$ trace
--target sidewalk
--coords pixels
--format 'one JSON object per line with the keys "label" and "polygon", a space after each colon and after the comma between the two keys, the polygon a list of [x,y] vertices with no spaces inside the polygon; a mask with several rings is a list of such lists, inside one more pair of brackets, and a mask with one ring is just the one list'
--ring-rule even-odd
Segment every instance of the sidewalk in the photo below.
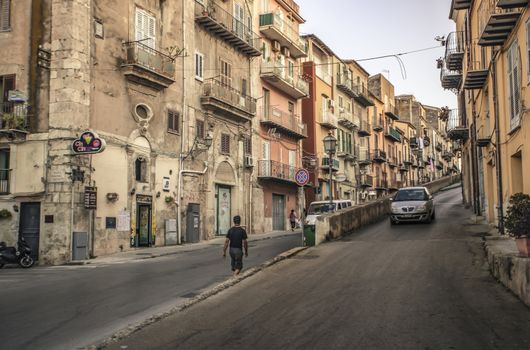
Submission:
{"label": "sidewalk", "polygon": [[[137,260],[141,260],[178,254],[205,249],[215,246],[221,247],[224,243],[226,237],[217,237],[210,240],[197,243],[171,246],[166,246],[142,248],[133,248],[127,251],[102,256],[87,260],[74,261],[66,264],[67,265],[84,265],[88,264],[95,265],[102,265],[123,263]],[[249,242],[253,242],[293,235],[300,235],[300,240],[302,243],[302,232],[298,230],[293,231],[277,231],[260,234],[249,235],[248,240]]]}

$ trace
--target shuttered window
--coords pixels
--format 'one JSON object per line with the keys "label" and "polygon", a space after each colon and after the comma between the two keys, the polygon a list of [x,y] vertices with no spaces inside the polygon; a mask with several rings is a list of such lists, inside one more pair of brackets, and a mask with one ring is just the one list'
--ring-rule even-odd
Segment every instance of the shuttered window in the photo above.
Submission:
{"label": "shuttered window", "polygon": [[156,44],[156,18],[144,10],[137,8],[136,11],[135,29],[136,35],[136,41],[140,41],[142,44],[154,49]]}
{"label": "shuttered window", "polygon": [[252,155],[252,145],[251,138],[249,137],[245,137],[243,140],[243,144],[244,154],[247,155]]}
{"label": "shuttered window", "polygon": [[196,51],[195,56],[195,78],[198,80],[203,81],[204,75],[204,55]]}
{"label": "shuttered window", "polygon": [[224,154],[230,154],[230,136],[227,134],[221,134],[221,153]]}
{"label": "shuttered window", "polygon": [[204,130],[204,121],[200,120],[196,120],[196,137],[199,139],[204,139],[205,135]]}
{"label": "shuttered window", "polygon": [[515,127],[519,126],[521,110],[520,94],[521,86],[520,61],[519,56],[519,50],[518,43],[519,42],[515,41],[510,47],[507,54],[508,66],[509,99],[510,115],[510,130],[514,129]]}
{"label": "shuttered window", "polygon": [[11,27],[10,26],[10,16],[11,0],[0,0],[0,31],[9,31]]}
{"label": "shuttered window", "polygon": [[179,120],[179,114],[178,112],[169,110],[167,114],[168,116],[168,132],[174,133],[178,134],[180,130],[179,127],[180,127]]}
{"label": "shuttered window", "polygon": [[231,88],[232,85],[232,65],[223,59],[221,58],[219,59],[220,67],[220,76],[221,84]]}

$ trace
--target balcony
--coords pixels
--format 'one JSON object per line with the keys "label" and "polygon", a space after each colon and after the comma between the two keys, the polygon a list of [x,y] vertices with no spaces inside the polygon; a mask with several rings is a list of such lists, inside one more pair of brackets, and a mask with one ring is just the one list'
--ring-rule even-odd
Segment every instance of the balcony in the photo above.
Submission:
{"label": "balcony", "polygon": [[367,120],[360,120],[359,124],[358,133],[361,137],[371,136],[371,127]]}
{"label": "balcony", "polygon": [[446,127],[448,136],[451,140],[464,140],[469,138],[469,129],[466,124],[464,119],[458,109],[454,109],[449,112],[450,113],[448,119]]}
{"label": "balcony", "polygon": [[[330,163],[330,161],[329,157],[324,157],[322,158],[322,162],[321,169],[324,171],[329,171]],[[333,172],[335,172],[339,171],[340,167],[340,162],[338,159],[334,158],[333,157],[331,167]]]}
{"label": "balcony", "polygon": [[404,163],[402,164],[400,164],[399,167],[399,171],[403,173],[406,172],[410,171],[409,170],[409,166]]}
{"label": "balcony", "polygon": [[439,142],[437,142],[435,148],[438,152],[442,152],[443,148],[441,143]]}
{"label": "balcony", "polygon": [[384,135],[386,138],[396,142],[401,142],[401,135],[397,130],[392,127],[387,127],[386,130],[385,135]]}
{"label": "balcony", "polygon": [[374,106],[374,102],[372,100],[369,95],[369,92],[367,88],[364,84],[360,84],[360,85],[353,86],[353,91],[355,94],[353,98],[356,101],[365,107],[367,107]]}
{"label": "balcony", "polygon": [[383,163],[386,162],[387,158],[386,152],[381,150],[375,150],[372,154],[371,159],[372,157],[373,162],[379,163]]}
{"label": "balcony", "polygon": [[369,150],[367,149],[362,148],[358,148],[358,152],[357,150],[358,156],[358,163],[360,166],[364,166],[372,164],[372,158]]}
{"label": "balcony", "polygon": [[398,165],[397,159],[395,157],[391,156],[390,155],[387,159],[387,163],[390,168],[396,168]]}
{"label": "balcony", "polygon": [[482,125],[478,128],[477,133],[477,146],[480,147],[486,147],[491,143],[492,133],[490,130],[489,120],[485,120]]}
{"label": "balcony", "polygon": [[483,0],[478,8],[479,38],[478,45],[483,46],[495,46],[504,44],[517,23],[521,15],[520,10],[513,10],[514,8],[526,6],[529,1],[521,1]]}
{"label": "balcony", "polygon": [[441,84],[444,89],[453,90],[458,90],[462,82],[462,72],[459,70],[450,70],[447,66],[447,64],[444,59],[442,66],[440,76]]}
{"label": "balcony", "polygon": [[338,119],[330,109],[326,109],[328,110],[321,110],[320,115],[320,125],[326,128],[331,129],[337,129]]}
{"label": "balcony", "polygon": [[158,91],[167,88],[174,83],[175,64],[175,60],[171,57],[152,48],[140,42],[128,42],[124,44],[126,48],[126,62],[122,64],[123,72],[128,80],[144,85],[148,86]]}
{"label": "balcony", "polygon": [[387,190],[388,188],[388,182],[385,178],[381,178],[377,176],[376,178],[375,176],[374,187],[378,190]]}
{"label": "balcony", "polygon": [[242,93],[231,87],[216,80],[209,80],[203,84],[203,94],[201,97],[201,104],[207,109],[232,118],[238,121],[248,121],[256,115],[256,99],[251,97],[242,95]]}
{"label": "balcony", "polygon": [[345,111],[341,111],[339,114],[338,120],[338,124],[352,131],[359,126],[358,125],[358,119],[353,119],[351,113]]}
{"label": "balcony", "polygon": [[339,73],[337,75],[337,88],[341,91],[347,95],[352,98],[353,98],[357,97],[353,89],[353,83],[351,79],[348,74],[342,73],[343,74]]}
{"label": "balcony", "polygon": [[357,180],[359,184],[359,186],[365,188],[374,186],[374,180],[373,176],[369,175],[361,175],[357,177]]}
{"label": "balcony", "polygon": [[409,166],[413,164],[414,160],[412,157],[405,157],[403,160],[403,164],[407,166]]}
{"label": "balcony", "polygon": [[276,65],[272,62],[264,62],[261,67],[261,78],[284,93],[295,99],[303,98],[309,96],[309,83],[298,76],[290,76],[288,68]]}
{"label": "balcony", "polygon": [[454,0],[453,4],[453,8],[454,10],[458,10],[469,9],[473,0]]}
{"label": "balcony", "polygon": [[5,132],[16,131],[23,132],[27,130],[28,124],[28,106],[22,103],[8,102],[0,102],[0,132]]}
{"label": "balcony", "polygon": [[302,139],[307,138],[307,125],[301,121],[301,118],[288,112],[286,112],[274,107],[269,107],[268,109],[263,111],[262,118],[260,122],[264,127],[274,128],[278,131],[296,139]]}
{"label": "balcony", "polygon": [[464,55],[465,42],[464,41],[464,32],[461,31],[457,32],[453,32],[448,35],[446,43],[445,59],[448,70],[456,70],[454,71],[462,70],[463,66],[462,66]]}
{"label": "balcony", "polygon": [[211,0],[205,1],[206,5],[196,0],[195,5],[195,21],[206,30],[226,42],[235,49],[249,57],[258,57],[262,55],[261,48],[261,42],[258,34],[254,33],[251,28],[247,27],[245,23],[235,17],[229,12],[224,9]]}
{"label": "balcony", "polygon": [[5,195],[10,193],[9,189],[10,179],[10,170],[8,169],[0,169],[0,195]]}
{"label": "balcony", "polygon": [[266,180],[285,183],[292,184],[296,185],[296,180],[295,178],[296,174],[299,169],[295,167],[289,165],[274,161],[270,160],[260,160],[258,163],[258,179],[262,180]]}
{"label": "balcony", "polygon": [[410,148],[413,149],[417,149],[419,147],[417,138],[415,136],[410,139]]}
{"label": "balcony", "polygon": [[464,89],[470,90],[477,89],[482,89],[486,83],[489,73],[489,69],[486,67],[484,62],[480,61],[473,61],[475,62],[470,62],[464,82]]}
{"label": "balcony", "polygon": [[390,104],[389,104],[385,111],[385,115],[392,119],[393,120],[399,120],[399,117],[397,109],[394,105]]}
{"label": "balcony", "polygon": [[446,160],[446,161],[450,161],[454,156],[454,154],[453,153],[448,151],[444,151],[442,154],[442,158]]}
{"label": "balcony", "polygon": [[377,132],[380,132],[384,130],[384,125],[382,117],[374,117],[373,120],[372,129]]}
{"label": "balcony", "polygon": [[304,44],[300,38],[298,30],[283,19],[281,17],[279,13],[266,13],[260,15],[259,19],[260,31],[264,36],[271,40],[274,40],[280,43],[281,47],[286,47],[289,51],[291,56],[296,59],[308,56],[307,55]]}

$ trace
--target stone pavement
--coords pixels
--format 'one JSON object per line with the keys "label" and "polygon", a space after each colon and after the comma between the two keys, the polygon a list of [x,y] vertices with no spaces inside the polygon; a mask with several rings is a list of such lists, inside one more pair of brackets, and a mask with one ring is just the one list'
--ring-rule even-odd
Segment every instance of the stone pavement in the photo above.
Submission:
{"label": "stone pavement", "polygon": [[[140,260],[178,254],[205,249],[212,246],[223,246],[226,237],[217,237],[210,240],[197,243],[169,246],[142,248],[136,248],[126,251],[98,257],[88,260],[74,261],[67,264],[68,265],[86,265],[84,264],[99,265],[101,264],[106,265],[116,263],[123,263],[135,260]],[[249,242],[257,241],[292,235],[300,235],[300,240],[302,243],[302,232],[298,230],[293,231],[276,231],[260,234],[249,235]]]}

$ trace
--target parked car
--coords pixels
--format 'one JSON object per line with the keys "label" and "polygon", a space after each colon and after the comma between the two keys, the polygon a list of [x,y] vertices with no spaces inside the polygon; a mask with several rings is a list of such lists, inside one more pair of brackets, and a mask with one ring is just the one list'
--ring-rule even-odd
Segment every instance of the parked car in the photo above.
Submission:
{"label": "parked car", "polygon": [[309,207],[307,212],[307,216],[304,223],[306,225],[314,226],[316,224],[316,220],[319,215],[325,214],[352,207],[354,203],[350,200],[334,200],[331,205],[330,201],[320,201],[312,202]]}
{"label": "parked car", "polygon": [[398,190],[392,199],[391,208],[390,222],[392,225],[404,222],[422,222],[431,223],[431,221],[435,219],[435,208],[432,195],[431,195],[426,187],[410,187],[408,188],[403,188]]}

